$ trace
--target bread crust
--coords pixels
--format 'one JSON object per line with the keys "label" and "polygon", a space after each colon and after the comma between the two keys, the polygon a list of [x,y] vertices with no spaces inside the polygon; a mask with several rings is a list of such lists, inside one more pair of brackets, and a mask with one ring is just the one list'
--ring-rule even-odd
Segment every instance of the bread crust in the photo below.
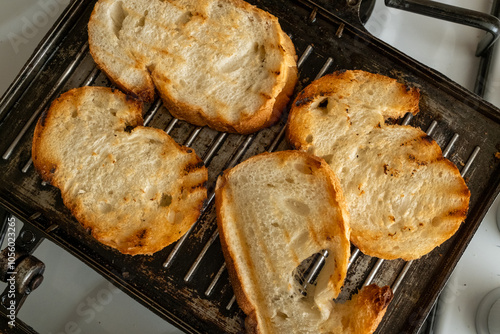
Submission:
{"label": "bread crust", "polygon": [[[273,124],[279,119],[292,95],[297,80],[296,53],[291,39],[282,31],[277,18],[266,12],[241,0],[216,0],[222,3],[228,3],[236,8],[244,10],[277,29],[275,40],[269,40],[267,47],[277,50],[281,58],[281,63],[278,69],[267,74],[271,77],[275,76],[275,82],[271,89],[261,93],[261,102],[259,107],[244,113],[240,112],[236,119],[229,119],[221,112],[213,113],[194,103],[190,100],[176,98],[170,87],[170,78],[169,73],[157,70],[158,66],[152,66],[152,61],[132,52],[128,66],[136,70],[135,75],[140,75],[142,84],[132,84],[118,74],[116,70],[112,70],[108,59],[108,54],[103,52],[97,41],[101,37],[99,33],[106,26],[99,18],[104,10],[99,8],[105,4],[113,2],[109,0],[100,0],[96,4],[89,22],[89,42],[90,52],[97,65],[116,85],[129,94],[146,102],[152,102],[155,94],[155,87],[168,110],[173,116],[199,126],[208,126],[219,131],[246,134],[252,133]],[[121,61],[117,58],[109,55],[115,63]],[[154,52],[164,52],[168,55],[168,49]],[[219,47],[224,47],[222,40]]]}
{"label": "bread crust", "polygon": [[[400,118],[408,112],[417,114],[420,95],[418,91],[387,77],[362,71],[345,71],[328,75],[314,82],[299,93],[293,104],[287,126],[287,137],[292,146],[330,159],[329,164],[341,180],[351,216],[351,241],[365,254],[385,259],[401,258],[405,260],[416,259],[428,253],[452,236],[466,218],[470,193],[456,166],[444,157],[437,143],[421,130],[409,126],[389,125],[384,122],[389,118]],[[436,184],[443,184],[442,189],[434,189],[430,179]],[[410,203],[419,203],[421,209]],[[436,194],[431,199],[430,191]]]}
{"label": "bread crust", "polygon": [[215,191],[215,199],[217,222],[221,245],[232,287],[236,297],[238,304],[245,314],[249,315],[254,312],[255,308],[249,300],[244,292],[238,273],[238,265],[235,263],[233,255],[230,251],[226,240],[230,240],[227,234],[226,236],[225,230],[221,224],[227,219],[224,214],[222,209],[225,201],[231,201],[231,197],[228,193],[227,176],[228,170],[227,170],[218,178]]}
{"label": "bread crust", "polygon": [[389,286],[379,287],[375,284],[371,284],[361,289],[358,294],[354,295],[352,299],[343,304],[336,304],[334,311],[341,316],[343,325],[342,332],[352,334],[363,334],[375,332],[382,319],[389,304],[393,298],[393,294]]}
{"label": "bread crust", "polygon": [[[205,182],[208,176],[202,161],[193,150],[179,145],[162,130],[143,127],[142,104],[118,91],[102,87],[82,87],[68,91],[55,100],[38,121],[34,133],[32,149],[33,164],[43,179],[61,190],[61,195],[64,203],[83,227],[89,231],[96,240],[129,255],[153,254],[181,237],[197,219],[206,196]],[[71,133],[75,125],[71,123],[76,119],[95,116],[83,104],[88,102],[93,98],[103,105],[108,101],[115,101],[125,109],[115,109],[116,121],[109,129],[94,129],[96,142],[92,142],[92,134],[89,140],[81,145],[98,148],[107,145],[105,141],[116,141],[110,146],[109,157],[102,156],[103,162],[99,170],[87,171],[105,179],[112,178],[124,185],[119,188],[112,182],[106,190],[110,194],[108,198],[101,198],[99,185],[84,184],[89,193],[75,192],[74,185],[82,182],[78,173],[85,170],[84,164],[88,162],[87,153],[83,152],[81,156],[68,154],[64,147],[85,139],[72,138]],[[182,173],[176,183],[171,183],[171,188],[152,192],[148,201],[141,210],[135,203],[144,201],[142,193],[134,193],[132,189],[145,186],[150,181],[155,182],[170,171],[144,171],[141,180],[115,172],[107,166],[120,166],[127,165],[134,161],[124,157],[119,158],[121,147],[132,148],[141,147],[148,144],[157,145],[157,151],[168,158],[181,157],[182,165],[177,166]],[[100,211],[96,202],[117,203],[104,212]],[[96,108],[92,110],[95,114],[107,112],[109,107]],[[157,159],[157,164],[162,164],[165,158],[153,156],[138,159]],[[122,198],[117,198],[124,190],[126,195]],[[96,158],[100,159],[100,153],[92,153]],[[164,197],[161,192],[170,194],[170,198]],[[72,165],[76,161],[77,171]],[[114,160],[109,163],[105,162],[110,158]],[[140,180],[144,186],[137,185]],[[66,127],[69,131],[60,131]],[[128,136],[123,133],[129,131]]]}

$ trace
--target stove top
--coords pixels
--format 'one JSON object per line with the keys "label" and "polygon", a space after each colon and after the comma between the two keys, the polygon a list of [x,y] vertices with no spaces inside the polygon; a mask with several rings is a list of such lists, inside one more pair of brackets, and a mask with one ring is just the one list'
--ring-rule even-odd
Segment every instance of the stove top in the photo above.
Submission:
{"label": "stove top", "polygon": [[[36,250],[36,256],[48,266],[42,287],[31,294],[22,308],[19,317],[41,333],[177,333],[182,333],[116,288],[77,259],[51,242],[45,242]],[[428,66],[441,72],[468,89],[473,89],[480,60],[474,55],[477,44],[485,33],[480,30],[393,9],[387,8],[382,1],[378,0],[366,27],[371,33]],[[500,198],[493,204],[450,279],[438,302],[434,327],[435,333],[470,333],[475,331],[476,312],[481,301],[490,291],[500,287],[500,231],[497,225],[496,216],[500,206]],[[69,1],[61,0],[18,0],[14,2],[0,2],[0,95],[6,90],[39,42]],[[496,106],[500,106],[500,53],[497,49],[485,98]],[[453,0],[443,2],[484,12],[490,12],[491,0]],[[17,230],[21,229],[21,223],[17,222]],[[0,288],[4,288],[5,283],[1,283]]]}

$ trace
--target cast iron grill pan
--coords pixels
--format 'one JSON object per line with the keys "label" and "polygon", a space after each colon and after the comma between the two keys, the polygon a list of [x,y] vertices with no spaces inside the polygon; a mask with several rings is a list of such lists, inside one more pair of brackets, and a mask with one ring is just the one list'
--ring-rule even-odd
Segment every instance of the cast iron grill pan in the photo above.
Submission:
{"label": "cast iron grill pan", "polygon": [[[158,100],[144,108],[147,125],[165,130],[179,143],[192,147],[204,160],[209,170],[209,198],[197,223],[180,241],[151,256],[128,256],[98,243],[82,228],[63,204],[57,189],[43,183],[31,164],[30,157],[32,135],[37,118],[58,95],[72,88],[85,85],[112,85],[96,67],[88,51],[86,26],[95,1],[76,0],[72,2],[2,99],[0,107],[0,167],[0,204],[23,221],[36,227],[50,239],[82,260],[145,306],[188,333],[242,333],[244,326],[244,315],[235,302],[219,244],[214,211],[213,192],[216,178],[224,170],[256,154],[290,148],[282,136],[287,112],[278,124],[251,135],[241,135],[220,133],[205,127],[201,128],[173,118]],[[471,191],[469,216],[455,236],[429,254],[416,261],[384,261],[366,256],[354,249],[345,286],[339,299],[347,299],[364,284],[392,285],[395,295],[377,333],[416,333],[420,327],[500,188],[500,162],[494,156],[500,149],[500,113],[498,109],[450,80],[373,37],[365,31],[356,16],[359,6],[346,5],[334,14],[310,0],[251,0],[249,2],[277,16],[284,31],[290,35],[299,57],[299,82],[296,93],[320,75],[344,69],[360,69],[390,76],[421,89],[421,112],[413,118],[407,117],[399,122],[422,128],[442,147],[445,154],[461,171]]]}

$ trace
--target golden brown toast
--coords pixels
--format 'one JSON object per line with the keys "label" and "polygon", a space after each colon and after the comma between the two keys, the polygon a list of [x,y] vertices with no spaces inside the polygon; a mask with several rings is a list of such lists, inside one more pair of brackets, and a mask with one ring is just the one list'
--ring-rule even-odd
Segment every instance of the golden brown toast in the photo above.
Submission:
{"label": "golden brown toast", "polygon": [[61,190],[63,201],[77,219],[97,240],[126,254],[152,254],[179,239],[197,219],[206,196],[205,183],[207,179],[207,171],[201,160],[192,149],[180,146],[162,130],[142,126],[142,104],[116,90],[100,87],[83,87],[71,90],[61,95],[38,121],[33,139],[32,156],[34,165],[44,179]]}
{"label": "golden brown toast", "polygon": [[173,116],[199,126],[206,125],[220,131],[237,132],[247,134],[268,126],[278,120],[293,91],[297,78],[295,49],[290,39],[282,30],[276,17],[241,0],[172,0],[168,1],[154,0],[100,0],[96,4],[88,25],[90,51],[96,63],[116,85],[129,94],[134,95],[144,101],[152,101],[156,90]]}
{"label": "golden brown toast", "polygon": [[287,131],[289,141],[295,148],[309,152],[325,159],[340,180],[351,218],[351,241],[365,254],[386,259],[402,258],[406,260],[416,259],[428,253],[452,236],[466,218],[470,193],[456,166],[444,157],[438,144],[421,130],[413,127],[386,124],[386,118],[399,118],[410,112],[414,114],[418,113],[419,91],[387,77],[362,71],[345,71],[325,76],[305,88],[297,97],[290,113]]}

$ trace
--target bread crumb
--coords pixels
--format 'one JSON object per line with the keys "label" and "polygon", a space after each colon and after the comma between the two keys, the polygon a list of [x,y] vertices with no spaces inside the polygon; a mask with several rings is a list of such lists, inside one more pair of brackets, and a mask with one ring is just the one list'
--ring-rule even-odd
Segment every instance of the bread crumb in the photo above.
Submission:
{"label": "bread crumb", "polygon": [[495,158],[498,159],[500,159],[500,152],[496,152],[495,154]]}

